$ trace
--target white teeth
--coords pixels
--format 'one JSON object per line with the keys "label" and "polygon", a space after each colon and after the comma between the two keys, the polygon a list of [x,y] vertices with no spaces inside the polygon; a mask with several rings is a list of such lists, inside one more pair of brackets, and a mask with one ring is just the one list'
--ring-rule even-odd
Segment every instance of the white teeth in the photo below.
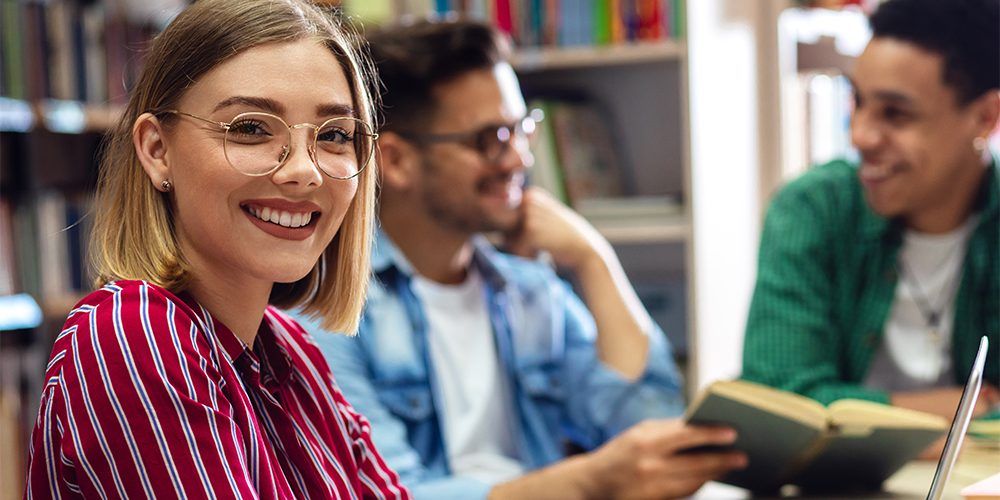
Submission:
{"label": "white teeth", "polygon": [[296,228],[308,225],[312,217],[312,212],[291,212],[283,211],[266,207],[261,208],[250,206],[247,210],[258,219],[285,227]]}

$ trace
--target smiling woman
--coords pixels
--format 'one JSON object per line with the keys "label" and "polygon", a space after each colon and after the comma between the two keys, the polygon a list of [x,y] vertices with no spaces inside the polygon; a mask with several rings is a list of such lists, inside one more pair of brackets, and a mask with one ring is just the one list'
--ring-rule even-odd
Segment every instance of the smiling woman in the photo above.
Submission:
{"label": "smiling woman", "polygon": [[320,11],[302,0],[201,0],[182,13],[155,41],[124,116],[112,134],[102,163],[92,249],[99,288],[74,307],[53,349],[32,440],[27,497],[329,498],[334,497],[410,497],[372,445],[368,423],[343,398],[323,357],[303,328],[274,307],[300,306],[337,331],[354,332],[365,295],[374,204],[374,133],[369,63],[356,49],[351,38]]}

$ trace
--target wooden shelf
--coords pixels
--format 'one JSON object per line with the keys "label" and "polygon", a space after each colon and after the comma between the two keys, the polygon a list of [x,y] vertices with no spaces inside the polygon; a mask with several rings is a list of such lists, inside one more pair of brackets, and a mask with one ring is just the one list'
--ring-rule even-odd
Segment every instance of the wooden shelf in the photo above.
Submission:
{"label": "wooden shelf", "polygon": [[0,132],[27,132],[34,129],[43,129],[63,133],[105,132],[114,126],[123,111],[123,105],[93,104],[75,101],[55,100],[45,100],[33,102],[0,97]]}
{"label": "wooden shelf", "polygon": [[631,43],[605,46],[560,47],[546,48],[528,48],[518,50],[514,57],[513,64],[519,72],[529,72],[558,69],[567,69],[612,66],[678,60],[685,58],[686,50],[684,43],[676,40],[666,40],[664,41]]}
{"label": "wooden shelf", "polygon": [[631,218],[627,220],[611,220],[591,221],[596,228],[611,244],[638,244],[684,242],[688,240],[690,235],[690,224],[684,215],[650,218]]}

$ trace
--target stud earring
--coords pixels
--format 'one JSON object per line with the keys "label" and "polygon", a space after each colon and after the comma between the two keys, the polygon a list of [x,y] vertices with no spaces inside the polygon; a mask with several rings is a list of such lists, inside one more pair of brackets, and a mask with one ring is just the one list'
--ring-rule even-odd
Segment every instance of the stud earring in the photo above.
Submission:
{"label": "stud earring", "polygon": [[163,180],[160,186],[163,192],[170,192],[172,189],[172,185],[170,181],[168,180]]}
{"label": "stud earring", "polygon": [[976,151],[981,153],[985,150],[987,146],[987,142],[986,138],[982,137],[976,137],[973,141],[973,147]]}

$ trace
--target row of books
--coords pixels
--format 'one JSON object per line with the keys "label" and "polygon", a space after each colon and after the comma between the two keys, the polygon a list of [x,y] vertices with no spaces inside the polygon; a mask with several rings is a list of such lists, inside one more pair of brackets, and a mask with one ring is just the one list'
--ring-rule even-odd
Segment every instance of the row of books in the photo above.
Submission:
{"label": "row of books", "polygon": [[125,103],[128,90],[137,77],[146,44],[157,30],[148,23],[129,21],[123,10],[103,2],[83,2],[76,0],[50,0],[46,1],[0,0],[0,96],[33,101],[49,98],[97,103]]}
{"label": "row of books", "polygon": [[21,205],[15,207],[7,199],[0,199],[0,297],[25,290],[38,297],[57,298],[76,295],[90,288],[86,247],[92,220],[90,216],[91,198],[85,195],[69,196],[59,191],[52,190],[41,193],[31,206]]}
{"label": "row of books", "polygon": [[862,8],[867,12],[873,11],[874,9],[881,0],[797,0],[798,6],[813,8],[840,9],[854,7],[858,7]]}
{"label": "row of books", "polygon": [[509,33],[515,42],[521,47],[554,46],[594,46],[632,42],[684,38],[686,29],[684,0],[406,0],[345,0],[345,9],[351,15],[376,24],[416,18],[460,16],[491,22],[503,31]]}

